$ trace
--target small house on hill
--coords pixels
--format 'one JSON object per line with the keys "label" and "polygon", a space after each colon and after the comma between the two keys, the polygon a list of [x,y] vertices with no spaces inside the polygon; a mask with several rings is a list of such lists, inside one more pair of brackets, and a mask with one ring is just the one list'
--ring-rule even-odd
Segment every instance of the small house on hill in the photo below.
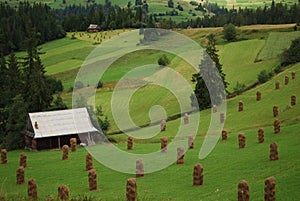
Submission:
{"label": "small house on hill", "polygon": [[100,27],[98,25],[94,24],[90,24],[88,28],[87,29],[88,32],[99,32],[100,31]]}
{"label": "small house on hill", "polygon": [[78,108],[76,109],[71,109],[45,112],[29,113],[29,116],[26,128],[25,135],[25,148],[30,149],[36,150],[51,149],[60,149],[64,144],[70,145],[70,138],[77,138],[77,143],[91,144],[93,140],[91,139],[90,135],[94,133],[100,133],[93,125],[91,121],[90,117],[86,108]]}

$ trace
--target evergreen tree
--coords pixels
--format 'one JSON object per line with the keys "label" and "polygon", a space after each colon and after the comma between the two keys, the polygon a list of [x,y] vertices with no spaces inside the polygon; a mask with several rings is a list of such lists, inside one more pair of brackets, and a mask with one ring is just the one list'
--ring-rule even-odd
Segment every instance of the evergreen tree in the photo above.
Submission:
{"label": "evergreen tree", "polygon": [[53,99],[50,87],[48,86],[47,79],[45,75],[45,70],[39,57],[36,45],[37,43],[34,37],[27,40],[27,52],[28,56],[25,58],[24,67],[25,78],[24,91],[24,98],[28,105],[29,112],[34,112],[43,111],[47,109],[50,105]]}
{"label": "evergreen tree", "polygon": [[235,41],[236,39],[237,34],[236,29],[234,25],[230,23],[231,24],[228,24],[224,25],[223,31],[223,35],[226,40],[229,41]]}
{"label": "evergreen tree", "polygon": [[107,130],[108,132],[109,126],[110,128],[110,123],[106,115],[105,117],[102,110],[102,107],[101,106],[97,106],[96,109],[96,117],[101,129],[105,134]]}
{"label": "evergreen tree", "polygon": [[286,50],[282,53],[281,58],[281,65],[284,66],[295,63],[300,62],[300,37],[292,41],[291,46]]}
{"label": "evergreen tree", "polygon": [[7,84],[8,94],[9,101],[12,102],[12,100],[16,95],[21,93],[22,91],[22,77],[18,62],[16,57],[14,53],[12,53],[14,52],[10,53],[8,61],[7,79],[8,85]]}
{"label": "evergreen tree", "polygon": [[[216,105],[221,104],[226,97],[225,90],[228,84],[225,80],[225,75],[222,70],[222,66],[219,61],[219,60],[215,46],[215,39],[213,35],[208,35],[209,42],[206,51],[204,54],[200,64],[200,72],[196,74],[193,74],[192,81],[196,83],[194,94],[195,96],[191,95],[191,104],[194,108],[198,104],[200,110],[207,109],[212,105]],[[223,82],[224,86],[221,86]]]}
{"label": "evergreen tree", "polygon": [[15,149],[23,148],[24,144],[24,133],[22,132],[24,129],[26,124],[26,120],[27,112],[26,104],[24,104],[24,100],[20,94],[13,98],[12,104],[9,106],[8,111],[9,115],[6,130],[7,128],[7,135],[5,139],[5,147],[10,150]]}
{"label": "evergreen tree", "polygon": [[224,86],[224,87],[226,90],[229,83],[227,81],[226,83],[225,76],[226,76],[224,72],[223,73],[222,65],[219,60],[219,55],[217,54],[218,50],[216,48],[216,40],[214,35],[213,34],[209,34],[208,37],[208,45],[206,49],[206,53],[210,56],[211,59],[214,63],[219,72],[219,74],[222,79]]}
{"label": "evergreen tree", "polygon": [[0,145],[3,144],[5,137],[7,133],[6,130],[6,126],[8,114],[7,108],[6,107],[8,103],[7,94],[7,87],[6,89],[7,83],[7,70],[6,61],[3,55],[1,56],[0,71],[0,112]]}

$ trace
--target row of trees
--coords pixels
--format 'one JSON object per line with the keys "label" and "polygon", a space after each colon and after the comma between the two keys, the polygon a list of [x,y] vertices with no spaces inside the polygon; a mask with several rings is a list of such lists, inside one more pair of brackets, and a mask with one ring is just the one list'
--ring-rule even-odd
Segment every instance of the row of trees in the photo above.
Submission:
{"label": "row of trees", "polygon": [[[204,17],[199,17],[195,19],[179,22],[172,21],[171,17],[169,20],[161,18],[156,14],[148,13],[148,5],[145,0],[144,2],[138,0],[133,7],[129,2],[127,8],[123,8],[111,4],[108,0],[104,5],[96,4],[85,6],[69,6],[62,10],[56,10],[56,13],[66,31],[83,31],[91,23],[99,24],[102,29],[132,28],[149,27],[154,27],[155,23],[159,23],[161,28],[185,28],[190,27],[194,28],[199,27],[216,27],[231,23],[237,26],[257,24],[273,24],[296,23],[300,23],[300,3],[289,6],[286,4],[272,2],[271,6],[258,7],[257,9],[242,8],[236,9],[235,8],[229,9],[224,7],[220,7],[216,4],[209,3],[205,3],[201,6]],[[173,1],[168,1],[168,5],[171,6]],[[171,12],[169,15],[173,15]],[[166,24],[167,21],[170,24]],[[179,13],[174,10],[177,14]]]}
{"label": "row of trees", "polygon": [[193,19],[177,24],[177,27],[185,28],[189,26],[193,28],[200,27],[216,27],[223,26],[227,24],[231,23],[237,26],[259,24],[275,24],[296,23],[300,23],[300,3],[289,6],[283,3],[276,3],[273,1],[271,6],[258,7],[257,9],[244,8],[234,9],[236,8],[229,9],[222,7],[220,7],[216,4],[203,4],[206,9],[204,12],[205,14],[203,18],[199,18]]}
{"label": "row of trees", "polygon": [[98,24],[101,28],[105,30],[109,29],[132,28],[137,28],[144,27],[148,25],[154,27],[154,19],[152,15],[148,15],[148,5],[145,0],[142,4],[142,2],[136,2],[136,6],[132,6],[130,2],[127,7],[123,8],[116,5],[112,5],[110,1],[106,1],[104,5],[98,4],[87,5],[87,6],[76,5],[68,6],[63,9],[59,9],[55,11],[58,18],[66,31],[85,31],[90,24]]}
{"label": "row of trees", "polygon": [[34,28],[39,44],[65,36],[67,31],[85,31],[89,24],[98,24],[102,29],[137,28],[144,27],[153,28],[158,21],[161,28],[211,27],[222,26],[231,23],[237,26],[245,25],[258,24],[300,23],[300,3],[289,6],[285,4],[273,2],[271,6],[260,7],[256,9],[234,9],[230,9],[220,7],[216,4],[206,3],[202,5],[204,17],[193,19],[178,23],[171,20],[162,19],[148,12],[148,5],[146,1],[136,1],[134,6],[130,2],[126,7],[121,7],[116,5],[112,5],[110,1],[106,0],[104,4],[88,4],[84,6],[77,5],[67,6],[63,9],[52,9],[45,4],[38,3],[30,4],[27,2],[20,2],[16,9],[4,3],[0,3],[0,53],[7,54],[12,51],[16,51],[24,49],[24,40],[29,37],[29,28]]}
{"label": "row of trees", "polygon": [[0,54],[7,54],[13,51],[17,51],[26,49],[24,42],[26,38],[30,37],[31,31],[33,29],[37,37],[39,44],[55,39],[64,37],[66,33],[61,25],[58,21],[55,14],[51,8],[44,4],[38,3],[30,4],[27,2],[20,2],[18,5],[18,9],[11,7],[7,5],[0,1]]}

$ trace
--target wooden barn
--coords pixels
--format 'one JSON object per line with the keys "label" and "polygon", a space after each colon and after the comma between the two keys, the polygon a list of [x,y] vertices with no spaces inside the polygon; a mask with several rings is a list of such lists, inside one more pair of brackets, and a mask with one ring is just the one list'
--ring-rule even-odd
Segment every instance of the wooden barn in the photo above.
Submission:
{"label": "wooden barn", "polygon": [[100,31],[100,27],[96,24],[90,24],[88,28],[87,29],[88,32],[99,32]]}
{"label": "wooden barn", "polygon": [[76,109],[71,109],[56,111],[29,113],[29,116],[26,128],[25,135],[25,148],[33,150],[54,149],[59,149],[66,144],[70,146],[70,138],[77,138],[77,143],[94,144],[90,134],[100,133],[93,125],[91,121],[90,117],[86,108],[78,108]]}

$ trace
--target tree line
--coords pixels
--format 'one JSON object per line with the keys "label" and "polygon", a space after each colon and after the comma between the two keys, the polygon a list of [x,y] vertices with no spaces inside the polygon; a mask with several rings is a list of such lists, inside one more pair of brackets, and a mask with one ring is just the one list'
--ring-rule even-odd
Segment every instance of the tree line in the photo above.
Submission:
{"label": "tree line", "polygon": [[300,23],[300,1],[297,5],[296,3],[290,6],[286,4],[282,3],[275,3],[273,0],[271,6],[259,7],[255,9],[247,8],[237,8],[228,9],[224,7],[220,7],[216,4],[204,4],[202,12],[204,13],[204,17],[202,18],[191,19],[177,24],[177,27],[183,28],[190,27],[194,28],[201,27],[220,27],[225,25],[231,23],[237,26],[247,25],[264,24],[275,24]]}
{"label": "tree line", "polygon": [[24,42],[30,33],[29,28],[33,29],[36,34],[39,44],[52,40],[64,37],[67,31],[85,31],[90,24],[98,24],[104,30],[110,29],[131,28],[139,28],[143,27],[152,28],[157,25],[161,28],[177,28],[216,27],[231,23],[237,26],[259,24],[273,24],[296,23],[300,23],[300,3],[289,6],[283,3],[278,3],[272,2],[271,6],[259,7],[255,9],[245,8],[237,8],[228,9],[224,7],[220,7],[216,4],[210,3],[199,4],[197,10],[203,12],[203,17],[180,22],[176,22],[170,18],[162,18],[148,11],[149,6],[146,1],[136,0],[133,6],[130,1],[124,8],[113,4],[108,0],[106,0],[104,4],[100,4],[74,5],[67,6],[63,9],[53,9],[45,4],[39,3],[19,2],[18,7],[12,7],[2,2],[0,4],[0,54],[6,55],[13,51],[25,50]]}
{"label": "tree line", "polygon": [[89,24],[98,24],[102,30],[114,29],[129,28],[137,28],[144,27],[154,22],[154,18],[150,14],[148,17],[148,4],[144,1],[136,1],[134,6],[130,1],[126,7],[121,7],[116,5],[112,5],[110,1],[106,0],[105,4],[93,4],[84,6],[80,5],[75,5],[67,6],[63,9],[59,9],[55,10],[56,15],[60,22],[63,26],[66,31],[86,31]]}
{"label": "tree line", "polygon": [[[61,81],[57,80],[52,77],[46,76],[44,67],[39,56],[37,46],[38,42],[35,37],[25,39],[24,43],[26,47],[27,55],[22,58],[17,58],[13,51],[7,57],[1,56],[0,61],[0,140],[0,147],[4,147],[10,150],[24,147],[24,128],[25,130],[27,116],[29,112],[36,112],[48,110],[65,109],[67,108],[58,93],[62,91],[63,89]],[[35,32],[30,32],[33,37]]]}
{"label": "tree line", "polygon": [[0,54],[6,55],[13,51],[23,50],[26,48],[24,42],[26,38],[30,37],[32,29],[36,35],[38,40],[38,44],[41,44],[45,42],[64,37],[66,33],[60,22],[57,19],[55,12],[48,6],[46,4],[38,3],[29,4],[28,2],[19,2],[17,8],[11,7],[0,1]]}

